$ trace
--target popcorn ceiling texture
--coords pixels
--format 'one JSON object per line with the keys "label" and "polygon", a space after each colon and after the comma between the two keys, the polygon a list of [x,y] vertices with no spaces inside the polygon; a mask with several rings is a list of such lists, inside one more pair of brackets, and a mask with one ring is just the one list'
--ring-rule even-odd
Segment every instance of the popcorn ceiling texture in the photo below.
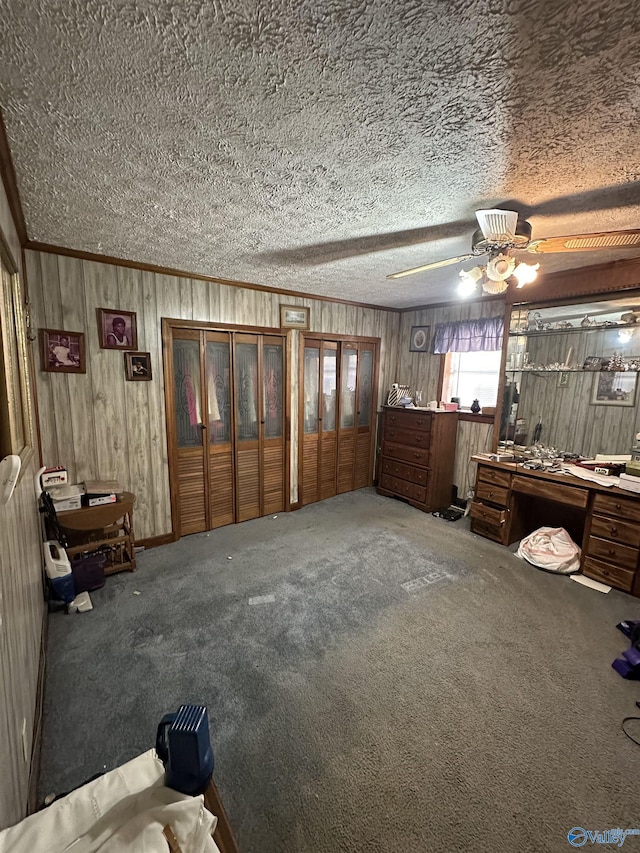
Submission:
{"label": "popcorn ceiling texture", "polygon": [[[257,0],[181,0],[177,2],[70,0],[7,0],[2,4],[0,93],[29,235],[33,240],[301,292],[400,307],[452,298],[458,278],[455,266],[391,283],[383,278],[392,271],[468,252],[476,208],[513,200],[531,218],[535,237],[639,226],[638,73],[640,66],[640,3],[593,0],[460,0],[383,2],[379,0]],[[567,268],[629,255],[598,252],[544,258],[544,270]]]}

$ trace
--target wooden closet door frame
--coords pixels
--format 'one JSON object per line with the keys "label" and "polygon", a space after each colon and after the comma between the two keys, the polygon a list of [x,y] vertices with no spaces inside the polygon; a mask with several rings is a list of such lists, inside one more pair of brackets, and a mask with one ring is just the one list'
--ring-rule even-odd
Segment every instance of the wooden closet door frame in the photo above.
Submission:
{"label": "wooden closet door frame", "polygon": [[[379,363],[379,346],[373,343],[373,359],[371,381],[372,393],[369,417],[369,430],[370,436],[369,445],[368,486],[372,485],[374,478],[374,469],[377,417],[376,419],[377,407],[378,373]],[[357,421],[360,413],[359,406],[360,402],[361,356],[362,349],[367,349],[368,341],[358,340],[358,349],[357,377],[356,388],[356,413],[355,417],[356,437],[356,443],[361,428]],[[354,480],[356,460],[354,456]]]}
{"label": "wooden closet door frame", "polygon": [[244,333],[254,333],[281,337],[283,341],[285,392],[285,485],[286,511],[291,510],[290,495],[290,478],[291,434],[290,426],[291,408],[291,386],[290,359],[291,334],[278,327],[251,326],[238,324],[197,321],[169,318],[161,318],[165,406],[165,418],[172,527],[172,537],[174,541],[181,538],[178,501],[178,474],[176,461],[171,450],[176,444],[176,437],[169,406],[173,405],[173,386],[174,380],[172,342],[174,329],[209,331],[220,331]]}
{"label": "wooden closet door frame", "polygon": [[[347,342],[359,344],[374,344],[374,359],[372,385],[373,390],[372,401],[371,421],[370,462],[371,482],[373,482],[373,465],[375,457],[376,432],[377,428],[378,389],[379,366],[381,347],[381,339],[376,337],[336,334],[325,332],[300,332],[299,345],[298,368],[298,386],[300,390],[298,401],[298,491],[299,500],[296,509],[302,506],[303,459],[304,401],[303,397],[304,383],[304,351],[306,342],[317,342],[320,347],[322,359],[322,343],[326,341],[338,344],[336,367],[337,372],[336,379],[336,432],[339,432],[340,404],[340,388],[342,357],[342,343]],[[354,409],[354,419],[357,423],[357,416]],[[355,403],[358,404],[357,387]],[[337,458],[336,454],[336,481],[337,479]],[[357,376],[359,380],[359,365]],[[335,439],[339,442],[339,435]]]}

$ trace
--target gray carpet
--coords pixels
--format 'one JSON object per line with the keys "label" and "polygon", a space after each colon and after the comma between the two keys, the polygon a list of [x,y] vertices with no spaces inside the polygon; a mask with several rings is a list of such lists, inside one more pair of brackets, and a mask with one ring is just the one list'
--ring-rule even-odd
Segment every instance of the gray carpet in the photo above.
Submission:
{"label": "gray carpet", "polygon": [[153,745],[159,717],[188,701],[208,705],[216,758],[216,779],[243,853],[366,851],[555,851],[568,849],[567,830],[577,825],[594,830],[638,826],[636,803],[640,750],[620,730],[621,717],[634,712],[640,686],[620,679],[609,664],[628,644],[614,625],[623,618],[640,619],[640,601],[616,591],[603,595],[524,564],[505,549],[468,532],[466,520],[450,524],[366,489],[305,508],[195,536],[141,555],[138,572],[110,577],[104,589],[93,594],[94,612],[50,616],[40,792],[67,790],[102,768],[114,767]]}

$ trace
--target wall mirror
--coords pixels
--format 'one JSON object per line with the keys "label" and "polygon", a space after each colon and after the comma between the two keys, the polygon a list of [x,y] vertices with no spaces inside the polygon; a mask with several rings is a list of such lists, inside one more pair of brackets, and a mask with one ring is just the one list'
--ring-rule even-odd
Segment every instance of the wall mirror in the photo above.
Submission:
{"label": "wall mirror", "polygon": [[27,333],[27,308],[19,274],[8,247],[0,234],[0,263],[1,267],[0,292],[0,458],[13,453],[21,457],[23,474],[34,450],[34,433]]}
{"label": "wall mirror", "polygon": [[640,427],[640,394],[637,387],[640,368],[640,292],[635,291],[614,298],[563,305],[527,305],[513,307],[509,326],[498,446],[502,449],[522,449],[538,443],[564,453],[592,458],[596,454],[630,454]]}

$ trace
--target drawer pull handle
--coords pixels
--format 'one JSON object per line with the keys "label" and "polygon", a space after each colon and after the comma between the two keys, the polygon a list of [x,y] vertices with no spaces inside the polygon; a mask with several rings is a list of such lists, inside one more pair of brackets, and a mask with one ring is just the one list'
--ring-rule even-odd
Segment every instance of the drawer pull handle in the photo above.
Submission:
{"label": "drawer pull handle", "polygon": [[616,554],[616,550],[614,549],[610,549],[609,548],[608,553],[611,556],[615,556]]}
{"label": "drawer pull handle", "polygon": [[418,435],[416,435],[416,441],[420,441],[422,440],[422,436]]}
{"label": "drawer pull handle", "polygon": [[489,490],[489,494],[488,492],[490,498],[493,497],[494,494],[492,490]]}
{"label": "drawer pull handle", "polygon": [[613,526],[611,528],[611,535],[617,535],[618,531],[617,527]]}
{"label": "drawer pull handle", "polygon": [[614,505],[617,510],[621,510],[622,508],[621,504],[618,503]]}
{"label": "drawer pull handle", "polygon": [[421,458],[421,454],[417,452],[414,452],[414,458],[419,459]]}
{"label": "drawer pull handle", "polygon": [[603,569],[602,572],[603,575],[608,577],[609,575],[609,571],[605,569]]}

